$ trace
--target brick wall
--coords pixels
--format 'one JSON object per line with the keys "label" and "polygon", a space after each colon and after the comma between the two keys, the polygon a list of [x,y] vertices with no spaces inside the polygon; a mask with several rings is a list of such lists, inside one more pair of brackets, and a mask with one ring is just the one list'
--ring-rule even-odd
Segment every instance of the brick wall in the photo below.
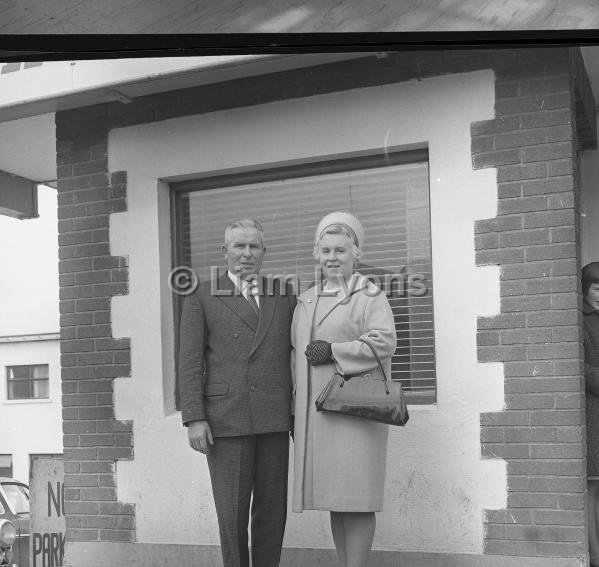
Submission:
{"label": "brick wall", "polygon": [[125,210],[125,175],[107,173],[106,142],[89,145],[87,136],[76,142],[65,137],[68,127],[57,114],[57,129],[60,136],[57,149],[59,179],[58,197],[59,261],[63,428],[67,538],[72,541],[83,540],[132,541],[134,531],[134,511],[132,506],[117,502],[115,482],[115,459],[133,457],[132,423],[115,421],[113,405],[113,378],[127,375],[130,370],[129,340],[112,337],[110,303],[112,296],[127,293],[127,259],[110,256],[109,237],[109,213]]}
{"label": "brick wall", "polygon": [[476,224],[477,262],[502,265],[502,314],[479,322],[479,357],[481,361],[505,361],[507,411],[482,416],[482,454],[508,460],[508,509],[486,514],[485,551],[490,554],[581,556],[585,548],[583,511],[584,468],[581,426],[583,422],[578,299],[578,222],[575,207],[575,172],[573,168],[573,91],[569,76],[569,51],[565,49],[414,52],[340,63],[142,97],[127,105],[112,103],[56,113],[57,134],[61,331],[65,472],[68,539],[86,541],[134,541],[134,508],[116,500],[114,460],[133,458],[132,424],[114,420],[113,378],[130,375],[129,339],[112,337],[110,297],[127,292],[127,259],[109,255],[109,214],[127,209],[125,173],[107,171],[107,133],[112,128],[223,109],[442,74],[488,68],[496,69],[497,119],[472,126],[474,167],[498,167],[499,216]]}
{"label": "brick wall", "polygon": [[584,398],[581,371],[582,352],[579,301],[580,240],[576,162],[575,100],[569,53],[564,53],[535,66],[522,65],[496,71],[496,119],[472,125],[472,148],[474,168],[497,167],[498,195],[498,217],[476,222],[476,258],[478,264],[501,264],[501,315],[478,320],[478,345],[479,361],[504,361],[505,383],[505,412],[481,415],[482,457],[499,457],[507,460],[508,498],[506,510],[486,512],[485,552],[492,554],[583,557],[586,551],[584,498],[585,482],[584,439]]}

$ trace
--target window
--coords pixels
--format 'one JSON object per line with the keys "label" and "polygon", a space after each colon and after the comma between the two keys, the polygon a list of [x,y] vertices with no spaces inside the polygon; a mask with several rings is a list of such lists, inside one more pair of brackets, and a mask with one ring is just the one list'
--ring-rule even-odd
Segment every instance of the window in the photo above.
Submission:
{"label": "window", "polygon": [[12,455],[8,454],[0,454],[0,477],[6,477],[11,478],[13,475],[12,459]]}
{"label": "window", "polygon": [[11,366],[7,367],[7,397],[9,400],[30,399],[47,399],[49,396],[49,367],[46,363],[39,365],[27,365]]}
{"label": "window", "polygon": [[[398,344],[392,363],[392,379],[402,381],[409,403],[435,403],[436,395],[428,162],[428,153],[425,149],[370,156],[345,158],[311,164],[266,170],[238,175],[226,175],[173,184],[175,237],[175,265],[193,267],[200,280],[211,278],[211,267],[218,266],[222,275],[225,265],[221,248],[225,226],[235,218],[247,217],[259,219],[264,228],[267,250],[262,269],[263,274],[296,274],[300,293],[314,283],[316,262],[312,256],[314,229],[324,213],[336,210],[351,211],[362,221],[366,232],[362,263],[358,267],[359,271],[379,282],[388,297],[395,316]],[[175,295],[176,330],[183,299]],[[411,285],[413,278],[425,283],[417,289]]]}

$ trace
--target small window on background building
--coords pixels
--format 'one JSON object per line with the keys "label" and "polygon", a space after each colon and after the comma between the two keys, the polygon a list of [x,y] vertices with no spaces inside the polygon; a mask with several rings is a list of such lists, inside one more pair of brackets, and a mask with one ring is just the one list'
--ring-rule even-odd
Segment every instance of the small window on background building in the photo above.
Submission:
{"label": "small window on background building", "polygon": [[13,475],[12,459],[12,455],[6,454],[0,454],[0,477],[7,477],[11,478]]}
{"label": "small window on background building", "polygon": [[[225,226],[235,218],[257,218],[264,227],[267,251],[261,274],[296,274],[301,292],[314,283],[313,232],[319,220],[325,213],[335,210],[351,211],[363,222],[366,232],[364,259],[358,266],[359,271],[380,281],[387,294],[395,316],[398,344],[392,363],[392,379],[402,381],[409,403],[429,404],[436,402],[436,385],[429,191],[428,150],[395,151],[371,156],[344,158],[303,165],[259,171],[247,174],[218,176],[173,184],[176,254],[174,259],[175,265],[193,267],[200,280],[210,279],[212,266],[219,267],[221,275],[225,263],[221,249]],[[178,345],[178,327],[183,298],[175,296],[175,341]],[[413,293],[409,290],[412,276],[424,283]]]}
{"label": "small window on background building", "polygon": [[7,367],[7,400],[33,399],[45,399],[49,398],[49,367],[46,363],[39,365],[27,365],[11,366]]}

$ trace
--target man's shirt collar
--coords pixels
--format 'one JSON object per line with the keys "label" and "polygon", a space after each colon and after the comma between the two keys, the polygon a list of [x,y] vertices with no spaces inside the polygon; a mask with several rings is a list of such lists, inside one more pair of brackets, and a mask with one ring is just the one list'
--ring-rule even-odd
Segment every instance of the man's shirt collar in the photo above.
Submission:
{"label": "man's shirt collar", "polygon": [[242,279],[238,274],[234,274],[229,270],[227,272],[229,279],[239,288],[242,289],[249,285],[253,285],[256,281],[258,276],[254,274],[249,280]]}

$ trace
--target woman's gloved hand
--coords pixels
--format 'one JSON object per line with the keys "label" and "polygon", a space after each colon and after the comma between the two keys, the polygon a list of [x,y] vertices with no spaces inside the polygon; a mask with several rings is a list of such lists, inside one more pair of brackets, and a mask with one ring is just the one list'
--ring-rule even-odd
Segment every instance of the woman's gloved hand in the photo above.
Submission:
{"label": "woman's gloved hand", "polygon": [[328,363],[332,360],[332,354],[331,343],[321,340],[316,340],[308,344],[305,351],[305,355],[308,361],[312,366],[316,365]]}

